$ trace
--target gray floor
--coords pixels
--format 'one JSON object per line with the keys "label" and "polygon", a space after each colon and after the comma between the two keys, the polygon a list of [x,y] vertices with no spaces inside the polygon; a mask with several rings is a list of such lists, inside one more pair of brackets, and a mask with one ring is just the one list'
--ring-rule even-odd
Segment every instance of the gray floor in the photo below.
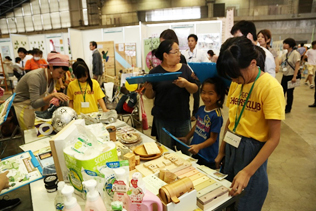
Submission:
{"label": "gray floor", "polygon": [[[308,105],[313,103],[313,99],[314,91],[302,83],[301,87],[296,88],[294,94],[294,102],[292,112],[286,115],[286,119],[282,122],[281,133],[281,139],[279,145],[269,159],[268,165],[269,185],[269,192],[263,208],[264,211],[277,211],[281,210],[294,211],[309,211],[316,210],[316,132],[316,108],[308,108]],[[25,186],[8,194],[12,198],[19,197],[23,203],[13,210],[20,210],[27,211],[32,210],[29,187]],[[21,140],[16,140],[9,144],[7,149],[1,157],[2,158],[20,152],[19,145]],[[153,104],[152,100],[144,99],[149,125],[153,122],[150,113]],[[227,108],[223,108],[223,118],[227,120],[228,112]],[[143,133],[150,135],[150,129]],[[282,78],[281,74],[277,74],[278,79]],[[4,147],[0,144],[0,150]],[[191,100],[191,108],[192,106],[192,98]]]}

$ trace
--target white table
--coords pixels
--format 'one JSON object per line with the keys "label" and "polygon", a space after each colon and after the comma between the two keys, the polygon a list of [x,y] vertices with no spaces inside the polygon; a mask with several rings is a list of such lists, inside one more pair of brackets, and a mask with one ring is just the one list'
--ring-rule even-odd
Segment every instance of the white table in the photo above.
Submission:
{"label": "white table", "polygon": [[[34,211],[55,211],[54,202],[55,197],[58,192],[51,193],[47,193],[43,180],[39,180],[30,184],[32,203]],[[44,147],[49,146],[49,141],[51,137],[40,138],[36,137],[36,130],[35,133],[32,129],[25,132],[25,145],[20,146],[21,149],[25,151],[28,150],[35,151]],[[154,140],[142,133],[140,133],[142,138],[142,142],[154,142]],[[85,205],[85,201],[80,197],[74,194],[75,195],[79,204],[84,211]],[[231,183],[227,180],[217,181],[225,186],[229,188]],[[126,125],[123,121],[117,120],[117,122],[112,125],[119,127]],[[214,206],[214,208],[219,206],[224,202]],[[211,208],[206,211],[214,210]],[[229,197],[225,202],[229,200]]]}

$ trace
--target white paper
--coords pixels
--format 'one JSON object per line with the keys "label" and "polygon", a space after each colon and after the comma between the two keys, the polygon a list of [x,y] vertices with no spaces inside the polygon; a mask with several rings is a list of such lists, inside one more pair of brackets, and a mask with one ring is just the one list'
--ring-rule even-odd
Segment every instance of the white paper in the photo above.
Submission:
{"label": "white paper", "polygon": [[297,79],[295,83],[292,83],[292,81],[288,81],[287,88],[289,89],[293,89],[295,87],[299,87],[300,85],[300,79]]}

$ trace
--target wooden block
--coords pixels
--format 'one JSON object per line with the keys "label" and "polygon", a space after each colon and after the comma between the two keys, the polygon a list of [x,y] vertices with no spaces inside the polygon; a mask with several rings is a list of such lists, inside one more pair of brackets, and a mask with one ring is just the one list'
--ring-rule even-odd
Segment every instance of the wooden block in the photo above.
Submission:
{"label": "wooden block", "polygon": [[197,191],[199,191],[215,183],[216,183],[216,181],[212,179],[210,179],[208,180],[203,182],[195,186],[194,186]]}
{"label": "wooden block", "polygon": [[142,165],[147,168],[153,164],[151,162],[147,162]]}
{"label": "wooden block", "polygon": [[173,163],[174,163],[179,159],[175,157],[174,157],[170,157],[169,160]]}
{"label": "wooden block", "polygon": [[211,185],[206,187],[206,188],[203,189],[197,192],[197,196],[198,198],[218,188],[222,185],[218,183],[215,183]]}
{"label": "wooden block", "polygon": [[185,177],[189,177],[198,173],[201,173],[197,170],[194,170],[190,171],[184,174],[180,175],[177,176],[180,178],[180,179]]}
{"label": "wooden block", "polygon": [[148,167],[151,171],[158,168],[157,167],[155,164],[152,164]]}
{"label": "wooden block", "polygon": [[164,158],[168,159],[172,156],[174,155],[171,154],[166,154],[165,153]]}
{"label": "wooden block", "polygon": [[162,168],[166,166],[162,163],[158,163],[155,165],[159,168]]}
{"label": "wooden block", "polygon": [[160,170],[157,168],[155,169],[150,170],[154,173],[154,174],[159,173]]}
{"label": "wooden block", "polygon": [[129,168],[130,171],[133,171],[135,169],[135,165],[130,165]]}
{"label": "wooden block", "polygon": [[174,173],[178,176],[179,176],[183,174],[187,173],[191,171],[196,170],[193,166],[186,168],[176,172]]}
{"label": "wooden block", "polygon": [[161,152],[156,143],[154,142],[150,142],[148,143],[144,143],[144,147],[148,155],[152,155],[161,153]]}
{"label": "wooden block", "polygon": [[206,175],[202,173],[198,173],[198,174],[193,175],[190,177],[189,178],[193,181],[198,179]]}
{"label": "wooden block", "polygon": [[167,166],[171,164],[172,164],[169,160],[165,160],[164,159],[163,164]]}
{"label": "wooden block", "polygon": [[183,162],[179,160],[175,162],[176,167],[177,166],[179,166],[183,165]]}
{"label": "wooden block", "polygon": [[129,161],[129,163],[134,163],[135,166],[135,154],[129,152],[129,153],[126,154],[122,157],[125,159]]}
{"label": "wooden block", "polygon": [[139,165],[140,163],[140,156],[137,156],[136,154],[135,159],[135,165]]}
{"label": "wooden block", "polygon": [[204,205],[211,202],[213,200],[214,200],[219,197],[228,192],[228,189],[226,187],[222,186],[206,194],[201,197],[198,198],[199,202]]}
{"label": "wooden block", "polygon": [[170,170],[170,172],[174,173],[181,170],[186,168],[192,165],[191,163],[187,163],[183,164],[183,165],[176,168]]}
{"label": "wooden block", "polygon": [[211,179],[209,177],[205,176],[202,177],[196,180],[192,181],[194,186],[195,186],[202,183],[203,182],[209,180],[207,179]]}
{"label": "wooden block", "polygon": [[177,175],[168,171],[166,172],[165,172],[163,181],[169,184],[170,183],[176,180],[177,179]]}

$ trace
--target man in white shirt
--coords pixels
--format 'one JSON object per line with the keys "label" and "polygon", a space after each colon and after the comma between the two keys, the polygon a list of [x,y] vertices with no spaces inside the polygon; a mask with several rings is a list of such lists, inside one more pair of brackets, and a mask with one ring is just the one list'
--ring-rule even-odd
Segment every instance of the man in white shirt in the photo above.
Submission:
{"label": "man in white shirt", "polygon": [[[307,63],[308,75],[308,80],[310,81],[311,87],[312,88],[316,87],[314,85],[312,87],[312,78],[316,70],[316,40],[312,42],[312,48],[306,51],[308,52],[305,53],[305,57],[307,57],[308,65]],[[308,106],[311,107],[316,107],[316,88],[315,89],[314,100],[314,104]],[[314,79],[314,83],[316,84],[316,76]]]}
{"label": "man in white shirt", "polygon": [[33,56],[31,55],[27,55],[27,50],[25,48],[21,47],[19,48],[18,49],[18,54],[21,59],[21,65],[20,69],[24,70],[23,71],[23,76],[26,73],[24,68],[26,63],[26,61],[27,61],[33,58]]}
{"label": "man in white shirt", "polygon": [[185,57],[187,62],[209,62],[208,58],[207,57],[207,53],[202,50],[196,48],[197,43],[198,39],[198,37],[194,34],[190,34],[188,37],[188,43],[189,49],[182,52]]}
{"label": "man in white shirt", "polygon": [[[188,43],[189,49],[182,52],[187,62],[209,62],[209,60],[207,57],[207,53],[202,50],[196,48],[197,43],[198,39],[197,35],[193,34],[190,34],[188,37]],[[201,85],[199,81],[195,81],[198,86],[198,91],[193,94],[194,102],[192,115],[191,120],[194,121],[195,119],[195,115],[198,110],[199,106],[200,98],[200,85]]]}
{"label": "man in white shirt", "polygon": [[271,52],[265,48],[260,46],[257,42],[256,28],[253,22],[242,20],[234,25],[231,30],[231,34],[235,37],[238,37],[242,36],[246,37],[253,42],[254,45],[258,45],[259,46],[264,50],[266,55],[265,64],[265,68],[264,72],[266,72],[270,74],[271,76],[275,77],[275,61],[273,56]]}

